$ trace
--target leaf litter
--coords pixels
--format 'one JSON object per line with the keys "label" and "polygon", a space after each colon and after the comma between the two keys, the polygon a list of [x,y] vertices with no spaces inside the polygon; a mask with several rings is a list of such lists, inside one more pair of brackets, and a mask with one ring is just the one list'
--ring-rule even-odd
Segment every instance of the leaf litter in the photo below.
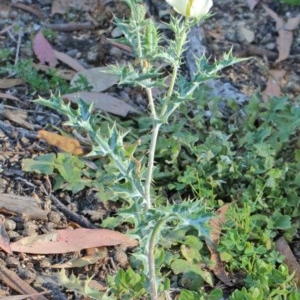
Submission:
{"label": "leaf litter", "polygon": [[276,61],[277,62],[283,61],[289,57],[291,47],[293,40],[293,30],[297,29],[300,21],[300,15],[297,16],[293,18],[291,18],[286,21],[282,18],[278,16],[275,12],[265,5],[263,5],[264,8],[268,15],[272,17],[276,23],[276,28],[278,35],[278,37],[276,38],[279,55]]}
{"label": "leaf litter", "polygon": [[74,86],[76,81],[81,77],[79,76],[84,76],[89,83],[92,87],[91,91],[97,92],[101,92],[106,90],[110,87],[114,85],[119,82],[119,77],[110,73],[109,72],[110,68],[108,67],[95,67],[97,68],[93,68],[81,70],[77,73],[74,76],[71,81],[71,85],[73,85]]}
{"label": "leaf litter", "polygon": [[25,237],[15,242],[10,244],[12,251],[36,254],[52,254],[65,253],[79,251],[83,249],[98,247],[122,245],[125,247],[135,247],[138,245],[137,241],[119,232],[106,229],[91,229],[79,228],[77,229],[67,229],[54,231],[46,234],[35,236]]}
{"label": "leaf litter", "polygon": [[226,213],[228,209],[232,204],[228,203],[219,208],[217,212],[217,216],[210,221],[210,225],[212,229],[210,233],[210,238],[212,239],[206,239],[206,243],[211,254],[211,260],[213,263],[213,267],[211,268],[214,273],[222,282],[228,286],[233,286],[233,284],[227,274],[224,267],[219,253],[217,249],[221,236],[221,233],[222,225],[225,221],[226,217]]}
{"label": "leaf litter", "polygon": [[44,64],[48,63],[50,67],[54,67],[56,66],[58,62],[57,60],[53,49],[49,42],[47,41],[42,32],[43,31],[39,31],[35,36],[33,40],[33,49],[36,55],[41,63]]}
{"label": "leaf litter", "polygon": [[115,115],[126,117],[130,113],[140,114],[139,110],[138,110],[129,104],[117,98],[106,93],[92,92],[84,91],[80,91],[82,92],[78,92],[70,94],[66,94],[62,95],[63,99],[71,101],[75,104],[80,99],[86,102],[86,103],[93,104],[93,107],[98,110],[114,114]]}

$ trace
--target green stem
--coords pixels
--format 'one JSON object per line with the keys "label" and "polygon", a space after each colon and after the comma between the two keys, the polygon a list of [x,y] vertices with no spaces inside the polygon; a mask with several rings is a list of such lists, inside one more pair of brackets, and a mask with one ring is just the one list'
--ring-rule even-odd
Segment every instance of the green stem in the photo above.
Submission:
{"label": "green stem", "polygon": [[[146,210],[150,210],[152,206],[151,191],[151,185],[153,178],[153,176],[155,153],[159,131],[162,124],[162,120],[169,116],[178,106],[178,104],[174,103],[173,107],[169,113],[167,111],[174,91],[176,80],[177,79],[180,66],[180,60],[183,52],[183,48],[187,38],[187,29],[189,29],[184,22],[184,27],[180,31],[176,52],[178,63],[173,64],[173,68],[170,85],[163,105],[158,118],[157,116],[151,88],[146,88],[147,95],[153,123],[152,133],[149,151],[145,187],[145,194]],[[157,222],[150,237],[147,254],[148,258],[149,275],[150,293],[151,300],[158,300],[158,288],[156,280],[155,259],[155,247],[161,228],[165,222],[175,217],[174,214],[163,218]],[[137,37],[138,43],[137,48],[139,58],[142,58],[142,50],[140,47],[140,37],[138,29],[137,31]]]}
{"label": "green stem", "polygon": [[[174,90],[175,84],[178,74],[180,63],[173,65],[173,69],[171,79],[170,85],[167,94],[166,99],[163,105],[162,109],[160,113],[160,117],[164,117],[164,115],[167,109],[171,99]],[[183,51],[183,48],[187,38],[187,26],[185,21],[184,23],[184,28],[181,30],[180,35],[178,40],[177,51],[177,61],[179,61],[180,62]]]}
{"label": "green stem", "polygon": [[[157,118],[156,112],[151,89],[146,89],[147,94],[152,118],[154,123],[153,128],[150,147],[149,152],[148,163],[147,168],[148,166],[145,185],[145,197],[147,208],[148,209],[152,208],[151,197],[151,184],[153,175],[155,152],[159,130],[162,124],[162,123],[157,121],[164,118],[174,90],[175,84],[178,74],[180,64],[173,66],[173,70],[170,84],[164,104],[160,113],[160,118]],[[187,35],[187,27],[183,28],[178,41],[177,56],[179,61],[183,51],[183,47],[186,41]],[[175,104],[174,108],[177,108]],[[175,110],[173,108],[172,113]]]}
{"label": "green stem", "polygon": [[141,64],[141,60],[143,56],[141,42],[140,30],[139,26],[136,26],[136,30],[137,42],[137,50],[139,62],[140,66]]}
{"label": "green stem", "polygon": [[151,115],[154,120],[157,119],[156,111],[153,97],[152,93],[152,89],[150,88],[146,88],[146,91],[148,99],[150,110],[151,111]]}
{"label": "green stem", "polygon": [[154,128],[153,128],[151,140],[149,152],[147,170],[145,186],[145,197],[147,208],[149,210],[152,206],[151,195],[151,181],[152,183],[154,164],[155,152],[157,141],[159,131],[160,127],[162,124],[157,122],[157,120],[154,120]]}
{"label": "green stem", "polygon": [[158,289],[156,281],[155,259],[155,250],[156,242],[160,233],[161,228],[165,222],[169,221],[173,219],[177,219],[176,215],[172,214],[172,215],[167,216],[158,221],[153,229],[149,242],[148,249],[148,260],[149,274],[150,294],[151,300],[158,300]]}
{"label": "green stem", "polygon": [[151,88],[146,88],[146,91],[152,118],[154,122],[156,122],[153,126],[154,127],[153,129],[150,146],[148,160],[147,170],[145,186],[145,199],[147,207],[148,210],[152,207],[151,194],[151,181],[152,183],[154,164],[155,152],[157,141],[159,131],[160,127],[160,123],[157,123],[157,117],[155,107],[154,101]]}

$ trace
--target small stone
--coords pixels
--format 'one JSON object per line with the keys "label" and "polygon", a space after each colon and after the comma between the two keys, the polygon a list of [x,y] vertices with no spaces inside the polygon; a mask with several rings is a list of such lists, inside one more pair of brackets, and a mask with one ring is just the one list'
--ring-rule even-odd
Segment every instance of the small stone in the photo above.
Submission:
{"label": "small stone", "polygon": [[118,247],[117,247],[114,253],[114,256],[113,256],[116,263],[120,265],[122,267],[126,267],[128,264],[128,257],[126,253],[122,248]]}
{"label": "small stone", "polygon": [[56,226],[57,225],[52,222],[47,222],[47,224],[45,224],[45,228],[47,232],[51,232],[55,230]]}
{"label": "small stone", "polygon": [[46,268],[51,266],[51,264],[49,260],[50,259],[44,258],[40,261],[40,265],[42,268]]}
{"label": "small stone", "polygon": [[30,284],[34,281],[35,281],[37,277],[36,273],[32,270],[25,269],[25,270],[20,271],[20,277],[29,284]]}
{"label": "small stone", "polygon": [[23,230],[22,234],[24,237],[29,236],[36,236],[37,234],[36,230],[32,228],[28,229]]}
{"label": "small stone", "polygon": [[37,235],[37,225],[31,222],[28,222],[24,224],[24,230],[22,231],[22,235],[25,236],[32,236]]}
{"label": "small stone", "polygon": [[7,263],[6,262],[5,263],[7,255],[4,251],[0,251],[0,265],[4,265],[3,266]]}
{"label": "small stone", "polygon": [[136,96],[136,102],[141,105],[145,105],[146,101],[142,94],[138,93]]}
{"label": "small stone", "polygon": [[16,239],[20,237],[19,233],[15,231],[8,231],[7,233],[10,240],[12,242],[16,241]]}
{"label": "small stone", "polygon": [[78,55],[78,50],[76,49],[69,49],[71,50],[67,51],[67,55],[68,55],[72,57],[76,57],[77,53]]}
{"label": "small stone", "polygon": [[119,27],[116,27],[112,30],[111,35],[113,38],[117,38],[121,36],[122,36],[123,33]]}
{"label": "small stone", "polygon": [[98,61],[99,59],[99,48],[96,44],[96,46],[91,47],[87,54],[87,61],[90,63],[94,63]]}
{"label": "small stone", "polygon": [[25,224],[24,222],[24,229],[37,229],[38,226],[34,223],[29,221],[28,220]]}
{"label": "small stone", "polygon": [[20,263],[19,260],[12,256],[10,256],[6,259],[6,263],[7,267],[11,268],[15,268],[20,267]]}
{"label": "small stone", "polygon": [[10,219],[6,219],[5,222],[5,229],[8,231],[12,231],[16,229],[16,222]]}
{"label": "small stone", "polygon": [[267,43],[265,46],[266,49],[268,50],[272,50],[276,49],[276,44],[273,42],[269,42],[271,43]]}
{"label": "small stone", "polygon": [[103,220],[103,218],[107,212],[104,210],[98,209],[100,210],[84,210],[83,213],[89,216],[92,221],[94,222]]}
{"label": "small stone", "polygon": [[61,218],[60,214],[54,211],[52,211],[48,214],[48,218],[49,222],[54,222],[52,223],[59,224],[61,222]]}
{"label": "small stone", "polygon": [[[7,185],[8,185],[8,181],[2,178],[0,178],[0,192],[3,193],[4,192]],[[2,170],[2,165],[1,168]]]}
{"label": "small stone", "polygon": [[112,47],[109,52],[111,56],[112,56],[119,59],[120,58],[121,58],[123,54],[122,50],[116,47]]}
{"label": "small stone", "polygon": [[71,203],[68,205],[68,209],[72,210],[71,211],[76,213],[78,210],[78,205],[75,203]]}

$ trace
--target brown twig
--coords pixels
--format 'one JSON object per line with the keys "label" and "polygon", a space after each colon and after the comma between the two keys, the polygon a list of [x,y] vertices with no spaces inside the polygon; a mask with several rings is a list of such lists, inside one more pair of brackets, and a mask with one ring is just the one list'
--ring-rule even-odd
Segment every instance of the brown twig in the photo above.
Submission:
{"label": "brown twig", "polygon": [[81,216],[75,213],[69,209],[63,204],[62,204],[60,200],[53,195],[50,196],[51,200],[58,210],[59,210],[70,220],[77,223],[78,224],[83,227],[88,228],[99,228],[96,226],[83,216]]}
{"label": "brown twig", "polygon": [[89,22],[83,23],[79,23],[71,22],[73,23],[61,24],[45,24],[46,27],[53,30],[58,31],[65,32],[69,32],[83,30],[94,30],[95,28],[95,26]]}
{"label": "brown twig", "polygon": [[21,9],[30,13],[36,16],[40,19],[42,20],[44,18],[43,13],[39,10],[35,8],[25,4],[21,3],[11,3],[11,6],[17,8]]}
{"label": "brown twig", "polygon": [[279,55],[275,52],[250,44],[247,44],[242,46],[242,51],[237,55],[242,57],[249,56],[259,56],[263,57],[264,56],[268,58],[268,59],[272,61],[276,59],[278,56]]}

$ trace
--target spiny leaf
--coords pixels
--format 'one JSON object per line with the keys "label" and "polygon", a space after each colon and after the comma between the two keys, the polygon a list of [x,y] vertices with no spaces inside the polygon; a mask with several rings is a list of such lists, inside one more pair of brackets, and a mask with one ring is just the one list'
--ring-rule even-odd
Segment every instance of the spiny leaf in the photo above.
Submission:
{"label": "spiny leaf", "polygon": [[93,299],[103,299],[104,293],[90,287],[90,284],[92,280],[92,277],[88,278],[84,280],[81,280],[73,274],[72,274],[68,278],[64,269],[63,268],[59,274],[59,280],[62,285],[68,289],[75,291],[85,296],[90,297]]}

